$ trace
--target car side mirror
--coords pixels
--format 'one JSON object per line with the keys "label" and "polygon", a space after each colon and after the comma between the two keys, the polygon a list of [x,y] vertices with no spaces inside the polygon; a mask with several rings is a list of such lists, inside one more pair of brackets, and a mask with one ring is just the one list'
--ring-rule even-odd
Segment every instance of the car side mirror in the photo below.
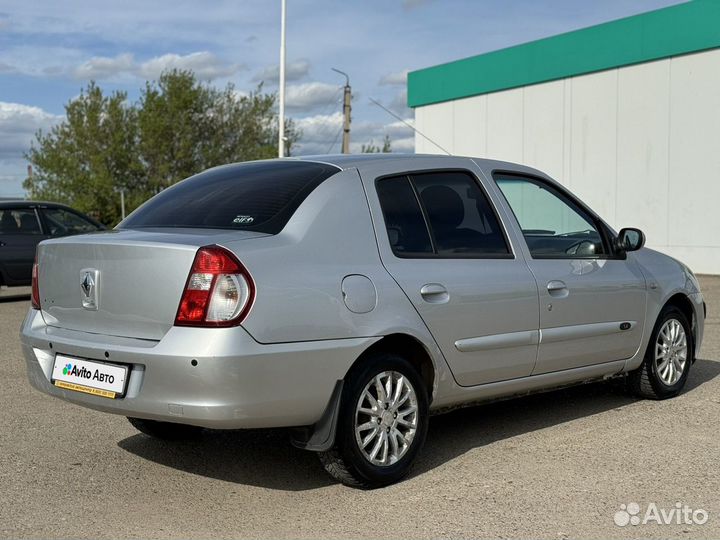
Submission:
{"label": "car side mirror", "polygon": [[643,232],[636,228],[622,228],[620,231],[616,240],[616,248],[621,251],[624,252],[636,251],[643,247],[645,243],[645,236]]}

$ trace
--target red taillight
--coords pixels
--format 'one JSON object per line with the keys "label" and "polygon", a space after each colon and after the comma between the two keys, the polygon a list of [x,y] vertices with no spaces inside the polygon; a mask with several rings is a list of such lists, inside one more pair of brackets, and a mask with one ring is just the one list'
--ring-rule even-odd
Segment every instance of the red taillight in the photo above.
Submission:
{"label": "red taillight", "polygon": [[37,254],[36,254],[34,263],[32,269],[32,281],[31,304],[33,309],[41,310],[40,302],[40,298],[38,280],[38,269]]}
{"label": "red taillight", "polygon": [[254,284],[248,272],[232,253],[219,246],[209,246],[198,249],[180,303],[175,321],[176,326],[231,326],[239,324],[245,317],[253,302],[255,291]]}

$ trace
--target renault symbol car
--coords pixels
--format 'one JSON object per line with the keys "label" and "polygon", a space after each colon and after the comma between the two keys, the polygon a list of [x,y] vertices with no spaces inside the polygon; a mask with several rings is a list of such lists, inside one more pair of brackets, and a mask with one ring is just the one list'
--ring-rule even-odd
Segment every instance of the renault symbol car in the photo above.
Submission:
{"label": "renault symbol car", "polygon": [[386,485],[404,477],[423,446],[431,412],[577,383],[623,376],[636,395],[657,400],[677,395],[685,384],[703,337],[705,307],[696,277],[684,264],[644,246],[644,234],[633,227],[616,231],[566,189],[538,170],[512,163],[460,157],[385,154],[291,158],[227,165],[207,170],[157,194],[112,230],[40,242],[33,271],[32,305],[20,334],[30,383],[44,393],[99,411],[126,416],[139,431],[161,438],[190,437],[203,428],[222,429],[292,427],[294,445],[317,452],[326,470],[344,484],[369,488]]}

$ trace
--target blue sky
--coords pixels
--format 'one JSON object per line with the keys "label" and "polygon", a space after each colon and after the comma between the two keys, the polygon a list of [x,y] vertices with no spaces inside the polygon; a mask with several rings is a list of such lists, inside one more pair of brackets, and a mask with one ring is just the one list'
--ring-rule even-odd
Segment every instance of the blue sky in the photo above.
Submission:
{"label": "blue sky", "polygon": [[[27,164],[23,158],[37,129],[46,129],[63,118],[64,106],[93,78],[106,90],[126,90],[134,101],[145,80],[156,78],[163,69],[175,67],[194,69],[201,78],[219,86],[232,81],[240,91],[252,90],[261,80],[269,92],[277,89],[280,0],[221,0],[204,2],[180,0],[125,0],[118,2],[67,0],[61,2],[0,0],[0,197],[24,195],[21,186]],[[675,0],[335,0],[288,0],[287,57],[288,113],[305,132],[297,154],[338,152],[343,78],[330,70],[334,66],[350,74],[353,91],[352,151],[358,151],[361,144],[380,140],[389,133],[396,151],[413,151],[413,132],[369,101],[373,97],[412,123],[413,112],[405,106],[405,72],[679,3]]]}

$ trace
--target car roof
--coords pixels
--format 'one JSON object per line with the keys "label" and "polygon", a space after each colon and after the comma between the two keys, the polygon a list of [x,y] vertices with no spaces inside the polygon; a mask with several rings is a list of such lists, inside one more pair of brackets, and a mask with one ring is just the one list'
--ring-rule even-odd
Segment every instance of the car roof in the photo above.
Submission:
{"label": "car roof", "polygon": [[7,208],[37,207],[46,207],[67,208],[71,208],[64,204],[55,202],[43,201],[26,200],[20,199],[14,200],[0,200],[0,209]]}
{"label": "car roof", "polygon": [[300,156],[288,158],[303,161],[311,161],[327,163],[336,166],[341,169],[362,168],[381,164],[388,165],[401,169],[406,167],[411,168],[418,162],[422,161],[426,163],[433,162],[439,167],[448,166],[452,167],[463,160],[472,161],[483,168],[492,169],[503,169],[526,172],[543,176],[547,176],[543,172],[519,163],[513,162],[468,156],[435,154],[384,153],[370,153],[366,154],[345,154]]}
{"label": "car roof", "polygon": [[551,180],[544,172],[522,164],[505,161],[465,156],[430,154],[380,153],[369,153],[367,154],[340,154],[295,156],[254,161],[230,163],[217,166],[207,170],[223,170],[228,172],[241,171],[247,164],[260,162],[271,163],[278,163],[291,161],[313,163],[320,163],[336,167],[340,170],[356,169],[363,173],[368,170],[374,173],[381,171],[385,174],[420,168],[424,169],[447,168],[462,168],[469,167],[471,162],[482,168],[488,170],[496,170],[528,174]]}
{"label": "car roof", "polygon": [[423,158],[430,158],[440,161],[450,159],[456,159],[462,156],[451,156],[431,154],[382,153],[365,153],[363,154],[346,154],[314,155],[300,156],[289,158],[304,161],[315,161],[322,162],[334,165],[342,169],[346,169],[364,166],[375,163],[381,162],[386,163],[390,161],[399,162],[411,162]]}
{"label": "car roof", "polygon": [[363,154],[310,155],[287,158],[303,161],[320,162],[336,166],[342,170],[356,168],[360,170],[371,168],[377,170],[377,165],[387,169],[410,170],[421,163],[423,167],[441,168],[446,167],[454,168],[458,166],[466,166],[464,162],[470,161],[487,170],[503,170],[529,174],[545,178],[549,178],[544,172],[522,164],[513,162],[467,156],[434,154],[375,153]]}

